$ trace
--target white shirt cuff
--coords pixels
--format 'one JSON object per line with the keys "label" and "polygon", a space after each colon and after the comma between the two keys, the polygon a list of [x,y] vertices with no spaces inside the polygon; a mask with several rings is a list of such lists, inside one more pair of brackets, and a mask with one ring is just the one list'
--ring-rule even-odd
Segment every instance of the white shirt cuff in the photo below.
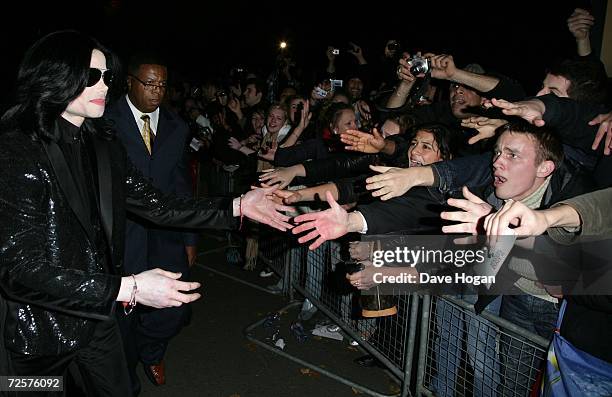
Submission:
{"label": "white shirt cuff", "polygon": [[362,228],[358,233],[362,234],[366,234],[368,230],[368,227],[367,222],[365,218],[360,211],[354,211],[354,213],[358,215],[361,219],[363,227]]}

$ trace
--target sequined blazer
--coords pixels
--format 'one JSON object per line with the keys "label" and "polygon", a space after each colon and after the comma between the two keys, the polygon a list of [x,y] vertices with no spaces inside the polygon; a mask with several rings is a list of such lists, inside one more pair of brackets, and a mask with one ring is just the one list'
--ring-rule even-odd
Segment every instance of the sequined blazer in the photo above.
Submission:
{"label": "sequined blazer", "polygon": [[6,348],[19,353],[37,355],[58,355],[79,349],[89,342],[96,321],[108,319],[114,315],[116,297],[120,287],[126,216],[128,211],[160,226],[227,229],[237,226],[232,214],[231,198],[209,198],[201,200],[186,200],[164,195],[148,183],[129,161],[123,147],[116,139],[108,140],[88,134],[83,140],[91,152],[93,179],[96,183],[93,216],[87,216],[74,194],[74,180],[66,176],[70,172],[57,144],[34,141],[25,133],[17,131],[2,132],[0,148],[0,291],[7,304],[4,335]]}

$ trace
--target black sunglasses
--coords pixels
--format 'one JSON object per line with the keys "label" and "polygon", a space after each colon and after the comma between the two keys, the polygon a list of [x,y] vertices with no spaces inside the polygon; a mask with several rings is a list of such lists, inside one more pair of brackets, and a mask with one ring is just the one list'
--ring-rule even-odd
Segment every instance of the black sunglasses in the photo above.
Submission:
{"label": "black sunglasses", "polygon": [[102,78],[106,86],[110,86],[113,80],[113,75],[111,70],[105,70],[94,68],[89,68],[89,74],[87,83],[87,87],[91,87],[97,84],[100,80]]}

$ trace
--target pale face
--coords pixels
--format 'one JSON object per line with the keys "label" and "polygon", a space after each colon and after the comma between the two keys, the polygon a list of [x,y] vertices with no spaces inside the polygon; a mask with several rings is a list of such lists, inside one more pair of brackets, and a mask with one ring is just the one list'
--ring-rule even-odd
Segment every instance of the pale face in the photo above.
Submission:
{"label": "pale face", "polygon": [[248,84],[245,89],[243,94],[244,98],[245,104],[250,107],[255,105],[259,103],[261,99],[262,95],[262,93],[256,91],[256,87],[255,84]]}
{"label": "pale face", "polygon": [[440,151],[433,134],[429,131],[419,130],[411,141],[408,152],[409,167],[422,166],[431,164],[437,162],[442,161],[442,159]]}
{"label": "pale face", "polygon": [[[105,84],[102,78],[92,87],[86,87],[82,93],[68,105],[66,109],[62,114],[65,119],[77,126],[81,126],[85,118],[98,118],[102,116],[104,112],[108,88]],[[93,49],[90,63],[90,67],[99,69],[103,71],[107,70],[106,60],[105,56],[100,50]]]}
{"label": "pale face", "polygon": [[333,127],[333,132],[336,134],[341,134],[350,129],[357,129],[355,113],[351,109],[342,110],[341,114],[336,123]]}
{"label": "pale face", "polygon": [[386,138],[390,136],[399,134],[400,132],[400,126],[394,121],[390,119],[387,119],[383,124],[381,128],[380,127],[380,131],[382,134],[383,138]]}
{"label": "pale face", "polygon": [[251,118],[251,123],[254,131],[259,134],[265,123],[265,120],[263,115],[259,113],[253,113],[252,117]]}
{"label": "pale face", "polygon": [[284,111],[280,109],[273,109],[269,114],[267,119],[266,126],[269,133],[276,133],[282,128],[286,121],[286,115]]}
{"label": "pale face", "polygon": [[456,118],[461,119],[472,117],[473,114],[468,113],[464,110],[469,107],[480,106],[481,102],[481,96],[474,91],[462,85],[456,84],[452,84],[450,88],[450,95],[451,109],[453,114]]}
{"label": "pale face", "polygon": [[495,193],[497,197],[504,200],[511,199],[518,201],[524,199],[540,187],[544,180],[554,170],[554,166],[551,161],[545,161],[540,164],[536,164],[536,147],[537,143],[531,136],[520,133],[513,133],[507,131],[500,136],[497,142],[495,150],[495,155],[493,163],[493,170]]}
{"label": "pale face", "polygon": [[551,93],[559,97],[569,97],[568,93],[571,83],[569,80],[564,77],[550,74],[547,74],[543,82],[542,87],[536,96],[546,95]]}

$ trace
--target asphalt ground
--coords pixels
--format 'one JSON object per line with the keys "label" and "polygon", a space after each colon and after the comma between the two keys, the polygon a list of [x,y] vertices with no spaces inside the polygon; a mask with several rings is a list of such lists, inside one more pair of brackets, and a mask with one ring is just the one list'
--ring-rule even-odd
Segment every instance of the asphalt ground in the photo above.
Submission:
{"label": "asphalt ground", "polygon": [[[226,241],[223,234],[206,233],[202,235],[198,262],[193,269],[192,278],[202,283],[202,298],[192,304],[193,313],[190,324],[170,343],[166,357],[166,386],[153,386],[144,375],[141,367],[138,371],[143,387],[141,396],[182,396],[256,397],[265,396],[330,396],[347,397],[367,394],[275,353],[246,338],[245,329],[291,303],[287,297],[272,294],[264,290],[265,286],[275,283],[279,277],[259,278],[259,268],[254,271],[243,270],[241,265],[228,264],[225,255]],[[296,321],[300,306],[297,304],[281,312],[273,327],[255,326],[250,334],[255,339],[272,347],[279,337],[285,342],[283,352],[384,394],[397,394],[400,386],[383,370],[377,367],[362,367],[352,361],[365,353],[361,349],[350,345],[347,336],[342,341],[310,335],[304,342],[299,342],[289,328]],[[319,312],[303,326],[307,334],[315,325],[330,321]]]}

